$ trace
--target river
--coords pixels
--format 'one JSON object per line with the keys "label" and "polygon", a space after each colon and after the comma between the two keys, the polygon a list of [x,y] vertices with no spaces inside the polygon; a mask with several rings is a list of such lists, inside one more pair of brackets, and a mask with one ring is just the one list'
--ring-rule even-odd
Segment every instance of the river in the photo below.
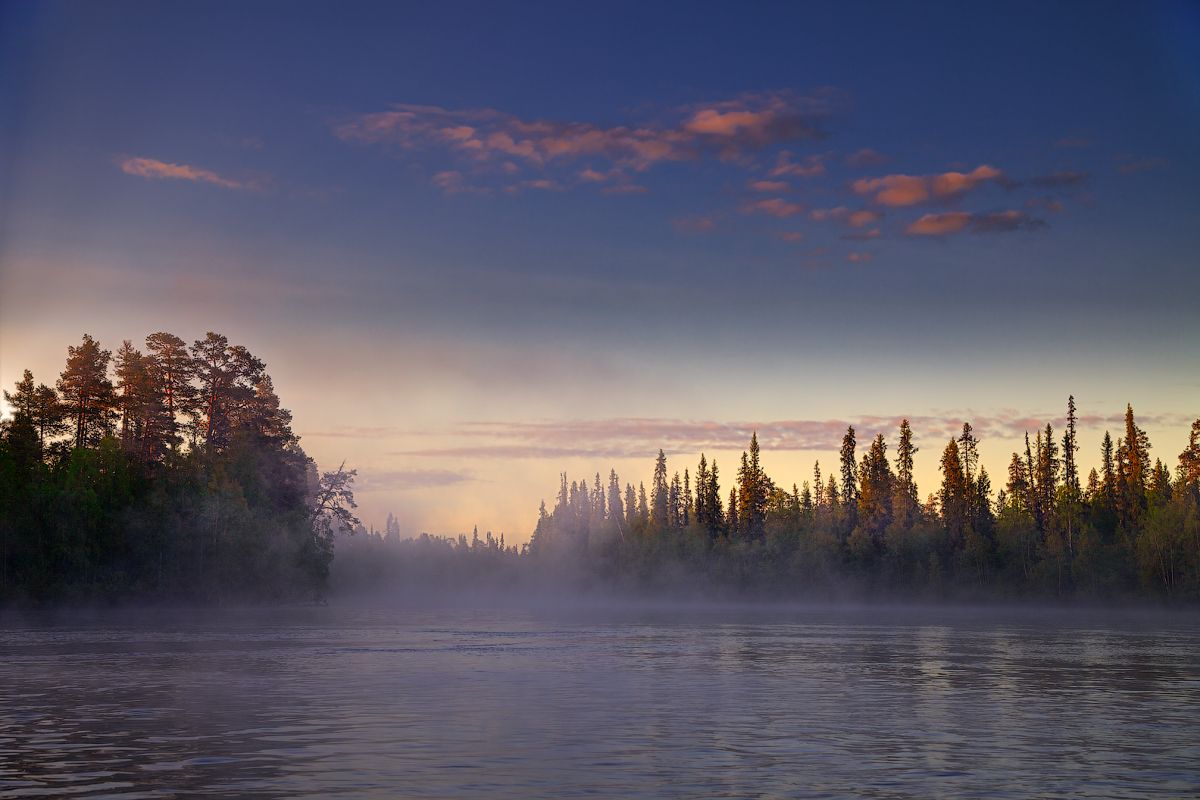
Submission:
{"label": "river", "polygon": [[0,798],[37,797],[871,797],[1183,797],[1200,795],[1200,618],[1183,612],[1152,612],[636,605],[593,607],[556,604],[538,608],[373,608],[344,606],[200,611],[67,612],[0,617]]}

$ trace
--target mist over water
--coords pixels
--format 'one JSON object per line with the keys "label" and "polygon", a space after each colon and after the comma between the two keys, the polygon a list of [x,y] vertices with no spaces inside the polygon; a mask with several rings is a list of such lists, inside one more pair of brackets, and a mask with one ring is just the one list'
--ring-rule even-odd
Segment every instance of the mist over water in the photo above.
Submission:
{"label": "mist over water", "polygon": [[0,797],[317,797],[593,796],[612,797],[1184,797],[1200,793],[1200,622],[1193,613],[1011,609],[563,603],[495,609],[334,606],[275,609],[66,613],[4,618],[0,628]]}

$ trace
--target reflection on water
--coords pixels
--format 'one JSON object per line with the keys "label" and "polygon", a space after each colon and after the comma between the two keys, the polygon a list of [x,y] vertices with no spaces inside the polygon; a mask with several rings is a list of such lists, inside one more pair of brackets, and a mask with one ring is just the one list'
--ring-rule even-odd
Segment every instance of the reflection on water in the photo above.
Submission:
{"label": "reflection on water", "polygon": [[1194,618],[1019,612],[739,609],[612,610],[588,613],[424,611],[306,608],[195,613],[100,614],[81,619],[7,619],[0,627],[0,797],[369,796],[831,797],[1182,797],[1200,794],[1200,626]]}

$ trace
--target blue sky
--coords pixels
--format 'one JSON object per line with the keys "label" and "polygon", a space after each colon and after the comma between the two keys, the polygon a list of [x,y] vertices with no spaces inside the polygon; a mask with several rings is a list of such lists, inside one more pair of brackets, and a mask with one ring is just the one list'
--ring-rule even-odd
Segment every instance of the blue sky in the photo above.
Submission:
{"label": "blue sky", "polygon": [[9,386],[26,366],[51,383],[68,346],[88,331],[110,347],[164,328],[191,340],[218,329],[266,359],[308,449],[322,462],[347,458],[363,471],[361,497],[372,520],[394,509],[413,530],[503,529],[521,539],[560,468],[643,479],[658,446],[669,438],[680,470],[704,447],[735,457],[744,428],[777,426],[774,477],[785,484],[808,476],[813,458],[833,459],[835,423],[906,415],[927,420],[924,483],[932,490],[938,436],[967,418],[984,421],[986,465],[998,474],[1023,425],[1058,420],[1072,391],[1101,436],[1105,418],[1133,401],[1172,464],[1200,399],[1200,314],[1196,314],[1200,105],[1200,13],[1193,4],[647,4],[296,4],[7,3],[0,11],[0,377]]}

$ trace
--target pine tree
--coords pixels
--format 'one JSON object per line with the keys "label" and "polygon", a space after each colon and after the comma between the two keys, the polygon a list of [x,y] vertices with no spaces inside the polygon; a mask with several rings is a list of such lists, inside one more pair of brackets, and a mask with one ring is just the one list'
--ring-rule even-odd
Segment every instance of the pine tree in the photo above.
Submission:
{"label": "pine tree", "polygon": [[225,336],[209,332],[204,340],[196,340],[191,351],[200,390],[204,446],[211,453],[227,446],[240,419],[254,400],[254,388],[264,376],[264,364],[244,347],[230,344]]}
{"label": "pine tree", "polygon": [[644,484],[640,482],[638,493],[638,516],[643,527],[649,523],[650,515]]}
{"label": "pine tree", "polygon": [[146,337],[145,344],[157,385],[162,394],[162,404],[166,409],[166,428],[162,433],[164,443],[169,450],[175,451],[182,440],[179,434],[179,417],[191,415],[196,410],[197,392],[191,382],[195,374],[195,365],[184,341],[175,335],[164,332],[156,332]]}
{"label": "pine tree", "polygon": [[55,389],[45,384],[35,384],[32,371],[25,369],[21,380],[17,382],[13,393],[5,391],[3,395],[5,401],[13,408],[14,420],[28,424],[36,434],[38,458],[45,449],[48,440],[65,432],[69,428],[64,420],[67,413],[59,399]]}
{"label": "pine tree", "polygon": [[154,413],[158,398],[148,360],[132,344],[131,340],[124,340],[115,357],[116,387],[118,391],[117,406],[120,416],[120,437],[123,448],[131,454],[142,456],[145,450],[144,439],[148,431],[154,429],[156,420],[161,423],[161,415]]}
{"label": "pine tree", "polygon": [[14,419],[23,419],[29,421],[32,425],[36,412],[36,389],[32,372],[26,368],[23,373],[23,378],[15,384],[15,391],[11,393],[7,391],[2,392],[5,402],[9,404],[12,409]]}
{"label": "pine tree", "polygon": [[74,424],[74,447],[81,448],[96,444],[110,431],[115,398],[112,384],[107,375],[112,352],[100,348],[99,344],[89,335],[85,334],[79,347],[68,347],[68,359],[57,386]]}

